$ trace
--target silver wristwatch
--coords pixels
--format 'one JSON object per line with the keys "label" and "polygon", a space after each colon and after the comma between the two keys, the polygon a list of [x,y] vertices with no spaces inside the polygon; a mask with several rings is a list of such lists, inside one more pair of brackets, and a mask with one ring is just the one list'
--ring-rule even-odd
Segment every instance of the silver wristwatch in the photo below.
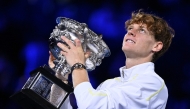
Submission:
{"label": "silver wristwatch", "polygon": [[74,69],[82,69],[80,68],[86,69],[86,66],[80,63],[75,63],[71,68],[71,73],[72,73]]}

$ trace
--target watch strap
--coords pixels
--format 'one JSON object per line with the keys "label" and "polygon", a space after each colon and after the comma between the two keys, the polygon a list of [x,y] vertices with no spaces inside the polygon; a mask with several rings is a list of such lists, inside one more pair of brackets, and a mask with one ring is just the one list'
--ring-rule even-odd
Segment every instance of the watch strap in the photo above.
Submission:
{"label": "watch strap", "polygon": [[71,73],[72,73],[74,69],[83,69],[81,68],[86,69],[86,66],[80,63],[75,63],[71,68]]}

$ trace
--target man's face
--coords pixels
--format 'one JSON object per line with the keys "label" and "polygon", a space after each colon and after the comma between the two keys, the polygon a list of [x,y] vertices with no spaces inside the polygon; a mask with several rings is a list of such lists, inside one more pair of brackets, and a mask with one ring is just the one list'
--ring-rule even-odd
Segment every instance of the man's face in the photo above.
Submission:
{"label": "man's face", "polygon": [[132,24],[128,26],[126,35],[125,36],[123,40],[123,42],[122,49],[125,54],[127,57],[128,58],[143,58],[149,56],[151,54],[152,50],[154,47],[156,43],[156,42],[150,31],[148,31],[147,26],[146,24]]}

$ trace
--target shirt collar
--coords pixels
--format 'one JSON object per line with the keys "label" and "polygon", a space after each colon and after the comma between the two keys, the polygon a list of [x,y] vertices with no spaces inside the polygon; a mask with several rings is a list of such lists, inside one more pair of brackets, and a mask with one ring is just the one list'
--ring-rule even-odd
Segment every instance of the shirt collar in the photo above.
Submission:
{"label": "shirt collar", "polygon": [[124,81],[128,81],[131,76],[133,75],[137,75],[141,73],[143,72],[141,71],[145,71],[148,67],[154,70],[154,63],[150,62],[146,62],[146,63],[141,64],[133,66],[133,67],[126,69],[126,67],[124,66],[119,69],[120,71],[121,80]]}

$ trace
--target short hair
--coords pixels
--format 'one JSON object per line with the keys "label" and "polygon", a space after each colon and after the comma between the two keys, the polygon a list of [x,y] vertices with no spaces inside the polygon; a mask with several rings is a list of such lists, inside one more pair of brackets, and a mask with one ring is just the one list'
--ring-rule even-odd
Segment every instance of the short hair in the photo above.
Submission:
{"label": "short hair", "polygon": [[137,11],[139,12],[133,12],[131,16],[131,19],[127,20],[125,23],[125,27],[128,28],[128,26],[135,23],[139,24],[140,23],[145,24],[147,25],[147,29],[151,32],[154,37],[155,40],[157,41],[161,41],[163,44],[163,48],[159,51],[154,53],[153,57],[152,58],[152,62],[154,62],[167,51],[170,46],[170,45],[175,34],[175,32],[168,24],[165,20],[155,15],[146,13],[141,10]]}

